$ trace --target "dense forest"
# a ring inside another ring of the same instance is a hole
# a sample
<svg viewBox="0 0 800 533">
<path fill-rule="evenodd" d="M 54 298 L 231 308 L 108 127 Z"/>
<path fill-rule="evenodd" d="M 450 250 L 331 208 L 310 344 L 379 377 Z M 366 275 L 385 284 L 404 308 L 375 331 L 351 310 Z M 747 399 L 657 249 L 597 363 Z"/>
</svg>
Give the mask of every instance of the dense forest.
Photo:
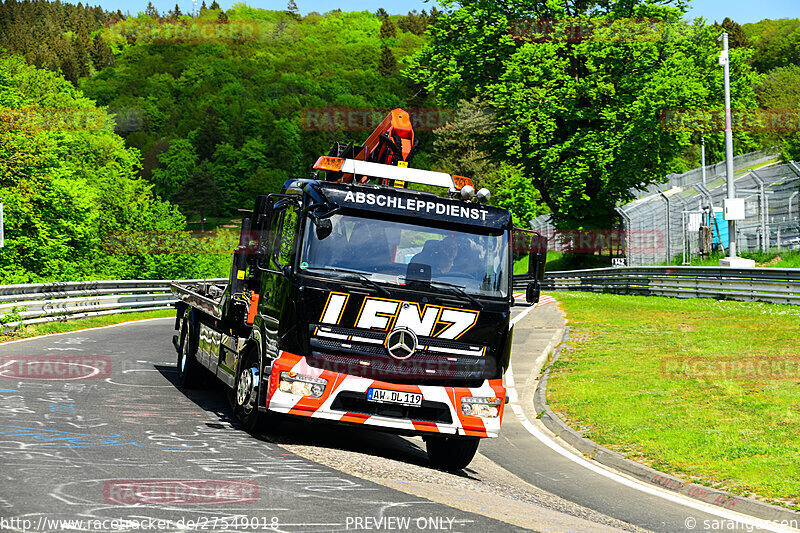
<svg viewBox="0 0 800 533">
<path fill-rule="evenodd" d="M 162 253 L 109 253 L 109 236 L 133 232 L 173 232 L 176 240 L 194 238 L 181 232 L 203 218 L 235 219 L 237 209 L 249 207 L 254 194 L 277 190 L 287 178 L 306 174 L 311 162 L 337 140 L 361 141 L 368 130 L 310 120 L 312 114 L 356 110 L 378 115 L 391 108 L 439 110 L 448 120 L 417 129 L 423 148 L 413 165 L 469 175 L 493 191 L 493 204 L 511 209 L 519 225 L 548 210 L 564 228 L 610 227 L 616 206 L 631 188 L 698 165 L 699 131 L 665 129 L 659 121 L 664 109 L 719 109 L 722 95 L 716 38 L 723 28 L 731 34 L 734 108 L 796 109 L 800 101 L 800 20 L 763 21 L 756 24 L 682 22 L 683 12 L 664 1 L 582 2 L 579 8 L 532 0 L 507 5 L 475 1 L 441 2 L 443 9 L 403 14 L 334 11 L 300 15 L 292 0 L 283 11 L 268 11 L 237 4 L 227 11 L 214 2 L 189 15 L 176 8 L 161 14 L 150 4 L 135 16 L 88 6 L 40 0 L 0 0 L 0 103 L 4 126 L 0 131 L 0 195 L 5 205 L 6 246 L 0 249 L 0 283 L 111 277 L 166 278 L 225 274 L 226 254 Z M 601 31 L 636 20 L 660 21 L 660 39 L 554 39 L 549 35 L 514 36 L 510 30 L 518 21 L 538 18 L 575 24 L 574 20 L 603 21 Z M 800 158 L 797 132 L 742 132 L 736 134 L 736 153 L 781 145 L 787 158 Z M 24 117 L 41 117 L 46 109 L 74 110 L 82 109 L 83 126 L 21 125 Z M 706 137 L 712 159 L 723 156 L 722 132 L 707 132 Z M 232 237 L 223 231 L 207 236 L 211 250 L 223 250 Z"/>
</svg>

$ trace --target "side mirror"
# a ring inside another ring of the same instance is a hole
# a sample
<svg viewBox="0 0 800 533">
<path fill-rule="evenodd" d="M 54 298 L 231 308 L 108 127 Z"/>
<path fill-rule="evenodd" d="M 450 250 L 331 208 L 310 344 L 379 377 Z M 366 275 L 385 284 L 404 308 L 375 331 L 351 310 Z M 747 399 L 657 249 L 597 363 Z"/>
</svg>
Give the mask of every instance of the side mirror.
<svg viewBox="0 0 800 533">
<path fill-rule="evenodd" d="M 534 304 L 539 302 L 540 296 L 540 288 L 538 282 L 528 282 L 526 290 L 526 302 L 530 304 Z"/>
<path fill-rule="evenodd" d="M 328 219 L 311 218 L 315 225 L 316 235 L 318 240 L 323 240 L 329 236 L 332 232 L 332 222 Z"/>
<path fill-rule="evenodd" d="M 534 237 L 529 256 L 529 262 L 528 277 L 541 283 L 544 279 L 545 267 L 547 259 L 547 247 L 548 239 L 540 234 Z"/>
</svg>

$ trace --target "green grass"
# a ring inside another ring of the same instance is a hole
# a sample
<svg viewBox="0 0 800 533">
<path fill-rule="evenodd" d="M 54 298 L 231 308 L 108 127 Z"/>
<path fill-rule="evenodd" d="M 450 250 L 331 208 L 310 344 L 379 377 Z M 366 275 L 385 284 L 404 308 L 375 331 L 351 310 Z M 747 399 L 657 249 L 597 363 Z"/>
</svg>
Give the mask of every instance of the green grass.
<svg viewBox="0 0 800 533">
<path fill-rule="evenodd" d="M 784 268 L 800 268 L 800 250 L 773 249 L 766 252 L 741 252 L 737 254 L 743 258 L 755 260 L 757 267 Z M 705 258 L 697 258 L 690 263 L 691 266 L 719 266 L 719 260 L 727 256 L 718 252 L 716 252 Z M 682 259 L 679 255 L 668 265 L 682 265 Z M 668 263 L 660 263 L 664 266 Z"/>
<path fill-rule="evenodd" d="M 775 157 L 763 163 L 754 164 L 739 170 L 734 173 L 734 176 L 737 178 L 745 174 L 750 170 L 755 170 L 780 162 L 780 157 Z"/>
<path fill-rule="evenodd" d="M 138 312 L 86 318 L 24 326 L 9 334 L 0 335 L 0 343 L 8 341 L 56 333 L 75 331 L 88 328 L 100 327 L 130 321 L 175 316 L 175 309 L 166 309 L 164 310 Z"/>
<path fill-rule="evenodd" d="M 713 359 L 747 362 L 757 358 L 792 358 L 800 356 L 800 307 L 765 304 L 728 302 L 706 299 L 679 299 L 564 292 L 557 295 L 567 314 L 572 331 L 569 347 L 554 365 L 547 387 L 550 406 L 587 437 L 630 458 L 689 480 L 800 509 L 800 366 L 790 379 L 755 378 L 738 376 L 703 376 L 690 371 L 666 372 L 661 365 L 677 358 L 707 363 Z"/>
<path fill-rule="evenodd" d="M 601 256 L 586 254 L 578 254 L 566 255 L 559 251 L 548 250 L 545 270 L 546 272 L 555 271 L 611 267 L 611 259 L 607 256 Z M 514 261 L 514 275 L 526 274 L 528 270 L 528 257 L 526 256 Z"/>
</svg>

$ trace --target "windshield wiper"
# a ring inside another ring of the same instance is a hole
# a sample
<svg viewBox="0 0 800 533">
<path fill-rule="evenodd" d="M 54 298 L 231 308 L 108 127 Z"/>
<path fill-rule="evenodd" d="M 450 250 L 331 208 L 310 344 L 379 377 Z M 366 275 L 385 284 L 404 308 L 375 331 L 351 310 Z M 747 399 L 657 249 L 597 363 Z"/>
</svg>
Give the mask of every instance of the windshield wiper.
<svg viewBox="0 0 800 533">
<path fill-rule="evenodd" d="M 378 284 L 365 274 L 359 271 L 355 270 L 332 267 L 309 267 L 304 270 L 309 271 L 314 270 L 321 271 L 325 271 L 349 274 L 355 274 L 375 288 L 381 293 L 387 296 L 390 296 L 390 292 L 384 287 Z"/>
<path fill-rule="evenodd" d="M 482 309 L 484 305 L 478 300 L 464 290 L 465 287 L 458 285 L 440 281 L 436 280 L 431 280 L 430 282 L 431 284 L 440 285 L 445 287 L 452 288 L 454 293 L 460 294 L 468 299 L 477 306 Z"/>
</svg>

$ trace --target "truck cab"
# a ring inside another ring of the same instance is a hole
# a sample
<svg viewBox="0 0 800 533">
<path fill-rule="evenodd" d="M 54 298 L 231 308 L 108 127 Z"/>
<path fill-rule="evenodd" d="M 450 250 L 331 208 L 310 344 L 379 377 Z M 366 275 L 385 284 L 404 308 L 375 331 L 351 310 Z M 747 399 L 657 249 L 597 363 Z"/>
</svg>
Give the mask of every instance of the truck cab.
<svg viewBox="0 0 800 533">
<path fill-rule="evenodd" d="M 509 211 L 488 205 L 488 191 L 475 192 L 471 184 L 458 176 L 326 155 L 317 161 L 313 178 L 288 180 L 280 192 L 258 197 L 244 221 L 228 284 L 213 289 L 173 284 L 178 303 L 176 346 L 181 383 L 190 383 L 201 366 L 209 369 L 230 387 L 233 410 L 246 428 L 253 430 L 268 412 L 424 437 L 432 464 L 450 471 L 467 466 L 477 450 L 479 439 L 498 436 L 506 398 L 502 377 L 510 362 L 512 332 L 509 326 L 514 297 L 512 293 L 512 221 Z M 415 183 L 429 188 L 446 187 L 447 196 L 406 188 Z"/>
</svg>

